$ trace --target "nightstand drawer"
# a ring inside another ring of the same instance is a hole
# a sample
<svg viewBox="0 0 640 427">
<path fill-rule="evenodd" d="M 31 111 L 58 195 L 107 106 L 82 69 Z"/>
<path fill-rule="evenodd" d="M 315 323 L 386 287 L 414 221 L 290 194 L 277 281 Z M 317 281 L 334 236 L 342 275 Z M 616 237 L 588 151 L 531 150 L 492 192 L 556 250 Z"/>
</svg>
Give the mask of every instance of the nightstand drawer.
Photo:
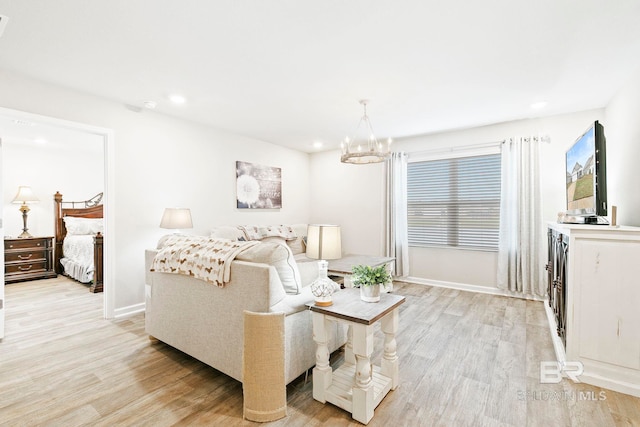
<svg viewBox="0 0 640 427">
<path fill-rule="evenodd" d="M 5 275 L 28 273 L 43 272 L 48 270 L 48 265 L 47 260 L 41 260 L 33 262 L 24 263 L 26 262 L 14 263 L 5 263 Z"/>
<path fill-rule="evenodd" d="M 5 239 L 4 243 L 5 251 L 20 249 L 28 249 L 43 248 L 50 247 L 50 238 L 26 238 L 24 239 Z"/>
<path fill-rule="evenodd" d="M 8 252 L 5 253 L 5 263 L 21 262 L 25 262 L 44 261 L 46 258 L 47 251 L 43 249 L 44 250 L 27 250 Z"/>
</svg>

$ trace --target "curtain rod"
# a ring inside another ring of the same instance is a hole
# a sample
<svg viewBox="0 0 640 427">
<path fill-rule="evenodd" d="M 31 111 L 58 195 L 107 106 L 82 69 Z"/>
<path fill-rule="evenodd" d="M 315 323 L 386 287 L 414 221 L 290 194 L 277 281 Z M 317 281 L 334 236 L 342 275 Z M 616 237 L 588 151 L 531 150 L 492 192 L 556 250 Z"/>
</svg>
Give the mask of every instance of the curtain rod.
<svg viewBox="0 0 640 427">
<path fill-rule="evenodd" d="M 430 150 L 426 150 L 413 152 L 409 152 L 409 155 L 416 155 L 433 154 L 451 152 L 468 150 L 473 149 L 477 149 L 488 148 L 498 146 L 506 142 L 508 140 L 500 140 L 502 141 L 497 141 L 459 146 L 448 147 L 436 148 Z"/>
<path fill-rule="evenodd" d="M 547 135 L 540 135 L 542 136 L 521 137 L 520 138 L 520 139 L 526 141 L 524 142 L 528 142 L 532 140 L 534 141 L 538 141 L 542 142 L 549 143 L 551 142 L 551 138 Z M 513 137 L 502 141 L 502 143 L 510 142 L 514 141 L 515 137 L 514 139 Z"/>
</svg>

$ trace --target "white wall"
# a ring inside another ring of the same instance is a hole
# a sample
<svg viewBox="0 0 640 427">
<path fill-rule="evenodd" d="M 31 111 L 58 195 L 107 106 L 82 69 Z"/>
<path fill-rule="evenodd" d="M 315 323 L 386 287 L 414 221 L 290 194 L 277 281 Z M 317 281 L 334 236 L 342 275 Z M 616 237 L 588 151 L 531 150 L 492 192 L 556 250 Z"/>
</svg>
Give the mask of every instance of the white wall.
<svg viewBox="0 0 640 427">
<path fill-rule="evenodd" d="M 22 216 L 19 210 L 20 205 L 11 203 L 17 192 L 18 186 L 23 185 L 31 186 L 34 193 L 41 201 L 29 205 L 28 224 L 29 232 L 35 236 L 54 236 L 54 222 L 53 215 L 54 209 L 53 196 L 58 189 L 64 195 L 64 200 L 73 201 L 87 200 L 97 194 L 104 191 L 103 144 L 102 139 L 87 134 L 85 149 L 72 148 L 61 143 L 50 143 L 42 144 L 3 137 L 2 187 L 4 192 L 3 205 L 3 213 L 5 221 L 5 236 L 16 236 L 22 232 L 23 225 Z"/>
<path fill-rule="evenodd" d="M 606 116 L 605 132 L 607 147 L 607 178 L 608 200 L 609 206 L 618 205 L 618 223 L 625 225 L 640 226 L 640 180 L 638 172 L 638 166 L 640 159 L 640 71 L 622 87 L 606 108 Z"/>
<path fill-rule="evenodd" d="M 114 281 L 116 310 L 144 302 L 144 249 L 155 246 L 158 238 L 166 232 L 158 227 L 164 207 L 182 206 L 191 208 L 194 224 L 193 233 L 206 233 L 213 225 L 230 224 L 306 223 L 309 219 L 309 160 L 307 154 L 260 141 L 223 132 L 201 125 L 147 111 L 136 113 L 119 103 L 36 81 L 0 70 L 0 106 L 111 129 L 115 136 L 115 185 L 114 192 L 115 240 Z M 235 160 L 248 161 L 282 168 L 283 184 L 283 208 L 275 211 L 240 211 L 235 208 Z"/>
<path fill-rule="evenodd" d="M 384 168 L 379 165 L 340 165 L 338 152 L 315 154 L 311 155 L 311 183 L 314 196 L 321 195 L 320 199 L 312 200 L 312 219 L 331 216 L 333 222 L 343 224 L 348 231 L 343 237 L 343 246 L 351 251 L 379 255 L 384 254 Z M 414 137 L 394 142 L 394 151 L 416 152 L 454 146 L 465 146 L 500 141 L 513 136 L 548 135 L 552 142 L 542 144 L 541 155 L 543 207 L 543 217 L 547 221 L 556 219 L 557 213 L 565 209 L 565 151 L 595 119 L 601 120 L 606 128 L 604 109 L 538 119 L 523 120 L 446 133 Z M 491 288 L 496 288 L 497 253 L 452 249 L 424 248 L 410 248 L 410 277 L 420 281 L 442 282 Z M 367 221 L 361 220 L 366 215 Z"/>
<path fill-rule="evenodd" d="M 341 163 L 339 153 L 335 151 L 330 152 L 316 153 L 311 156 L 312 160 L 310 164 L 311 223 L 324 223 L 337 224 L 341 226 L 343 253 L 350 253 L 370 255 L 381 255 L 384 250 L 384 184 L 384 164 L 354 165 Z"/>
</svg>

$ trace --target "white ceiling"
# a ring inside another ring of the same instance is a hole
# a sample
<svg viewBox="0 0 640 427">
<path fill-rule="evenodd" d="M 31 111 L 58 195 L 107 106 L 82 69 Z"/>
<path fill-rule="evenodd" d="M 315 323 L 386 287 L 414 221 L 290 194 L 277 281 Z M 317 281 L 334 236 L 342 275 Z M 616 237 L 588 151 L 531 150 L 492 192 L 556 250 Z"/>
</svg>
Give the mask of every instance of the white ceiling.
<svg viewBox="0 0 640 427">
<path fill-rule="evenodd" d="M 0 0 L 0 14 L 10 17 L 0 41 L 0 68 L 140 107 L 147 99 L 159 103 L 156 110 L 269 142 L 310 152 L 315 141 L 323 142 L 326 149 L 336 148 L 345 136 L 353 133 L 362 112 L 358 99 L 371 99 L 368 109 L 377 138 L 396 138 L 505 121 L 603 107 L 631 75 L 640 71 L 640 1 L 634 0 L 437 0 L 181 0 Z M 182 93 L 188 101 L 180 106 L 169 103 L 167 94 Z M 547 108 L 531 110 L 530 103 L 547 100 Z"/>
<path fill-rule="evenodd" d="M 3 144 L 14 144 L 40 150 L 53 150 L 74 153 L 82 152 L 96 156 L 104 153 L 104 140 L 102 136 L 71 128 L 38 121 L 27 120 L 19 116 L 0 113 L 0 135 Z"/>
</svg>

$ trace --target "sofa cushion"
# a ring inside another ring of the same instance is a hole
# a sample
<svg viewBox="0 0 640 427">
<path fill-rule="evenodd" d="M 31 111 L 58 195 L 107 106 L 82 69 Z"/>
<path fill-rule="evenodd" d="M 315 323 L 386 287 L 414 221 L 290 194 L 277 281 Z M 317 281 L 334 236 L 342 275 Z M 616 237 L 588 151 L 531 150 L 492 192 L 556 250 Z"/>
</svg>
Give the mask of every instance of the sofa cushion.
<svg viewBox="0 0 640 427">
<path fill-rule="evenodd" d="M 300 274 L 289 248 L 285 245 L 275 241 L 271 242 L 264 238 L 261 243 L 239 254 L 235 259 L 243 261 L 268 264 L 275 267 L 286 294 L 298 294 L 301 286 Z"/>
<path fill-rule="evenodd" d="M 301 284 L 302 288 L 309 286 L 314 280 L 318 278 L 319 272 L 318 261 L 313 259 L 306 258 L 303 253 L 303 258 L 301 261 L 300 254 L 295 256 L 299 272 L 300 272 Z"/>
<path fill-rule="evenodd" d="M 304 287 L 298 295 L 287 295 L 286 297 L 270 308 L 270 312 L 283 312 L 287 316 L 307 309 L 306 304 L 314 301 L 314 297 L 311 291 L 310 287 Z"/>
</svg>

